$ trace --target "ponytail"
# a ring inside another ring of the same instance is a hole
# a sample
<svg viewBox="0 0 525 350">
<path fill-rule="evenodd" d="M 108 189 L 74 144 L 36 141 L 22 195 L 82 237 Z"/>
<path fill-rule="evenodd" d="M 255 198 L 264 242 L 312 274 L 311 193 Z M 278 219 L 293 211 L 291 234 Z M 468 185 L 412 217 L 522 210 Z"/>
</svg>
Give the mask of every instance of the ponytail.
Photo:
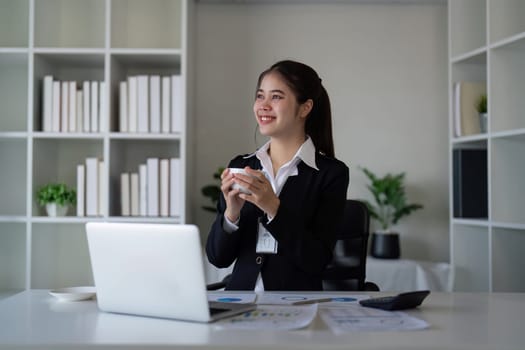
<svg viewBox="0 0 525 350">
<path fill-rule="evenodd" d="M 306 133 L 310 136 L 317 150 L 327 156 L 332 158 L 335 157 L 331 118 L 331 110 L 329 98 L 325 88 L 321 85 L 321 91 L 319 97 L 314 102 L 313 107 L 306 121 L 305 129 Z"/>
</svg>

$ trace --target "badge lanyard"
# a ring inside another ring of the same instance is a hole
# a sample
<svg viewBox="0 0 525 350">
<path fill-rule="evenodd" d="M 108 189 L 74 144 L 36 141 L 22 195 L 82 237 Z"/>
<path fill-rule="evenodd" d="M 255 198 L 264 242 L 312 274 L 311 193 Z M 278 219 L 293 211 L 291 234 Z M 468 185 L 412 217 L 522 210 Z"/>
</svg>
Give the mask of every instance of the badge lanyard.
<svg viewBox="0 0 525 350">
<path fill-rule="evenodd" d="M 258 253 L 273 254 L 277 254 L 278 243 L 268 230 L 264 226 L 261 221 L 261 217 L 258 220 L 258 232 L 257 237 L 256 252 Z"/>
</svg>

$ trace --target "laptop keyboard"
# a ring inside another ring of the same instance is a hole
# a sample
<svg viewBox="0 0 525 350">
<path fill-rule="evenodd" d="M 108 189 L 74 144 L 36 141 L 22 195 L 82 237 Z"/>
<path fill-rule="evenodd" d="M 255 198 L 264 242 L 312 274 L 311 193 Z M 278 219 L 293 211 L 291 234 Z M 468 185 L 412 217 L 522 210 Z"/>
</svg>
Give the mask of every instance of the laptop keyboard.
<svg viewBox="0 0 525 350">
<path fill-rule="evenodd" d="M 210 311 L 210 315 L 214 315 L 221 312 L 227 311 L 226 309 L 216 308 L 210 307 L 209 310 Z"/>
</svg>

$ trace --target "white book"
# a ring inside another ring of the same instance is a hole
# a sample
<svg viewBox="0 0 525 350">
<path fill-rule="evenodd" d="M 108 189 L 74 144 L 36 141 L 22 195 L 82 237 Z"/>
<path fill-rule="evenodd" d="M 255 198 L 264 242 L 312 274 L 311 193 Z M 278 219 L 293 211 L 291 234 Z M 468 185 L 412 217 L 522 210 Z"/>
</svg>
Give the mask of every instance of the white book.
<svg viewBox="0 0 525 350">
<path fill-rule="evenodd" d="M 103 81 L 99 83 L 99 123 L 98 123 L 100 133 L 101 132 L 106 132 L 107 130 L 107 126 L 108 120 L 106 116 L 107 116 L 107 104 L 106 83 Z"/>
<path fill-rule="evenodd" d="M 128 111 L 129 115 L 128 126 L 128 131 L 132 133 L 137 132 L 138 128 L 138 113 L 137 115 L 138 101 L 137 103 L 138 98 L 137 93 L 138 93 L 137 86 L 137 77 L 133 76 L 128 78 Z"/>
<path fill-rule="evenodd" d="M 120 178 L 121 182 L 121 216 L 130 216 L 130 178 L 129 173 L 122 173 Z"/>
<path fill-rule="evenodd" d="M 76 106 L 77 104 L 76 113 L 76 117 L 77 119 L 76 124 L 77 132 L 82 132 L 83 130 L 83 94 L 82 90 L 77 90 L 76 95 Z"/>
<path fill-rule="evenodd" d="M 139 216 L 139 174 L 137 173 L 131 173 L 130 176 L 130 188 L 131 194 L 130 192 L 131 205 L 130 210 L 131 216 Z"/>
<path fill-rule="evenodd" d="M 172 78 L 171 95 L 172 93 L 171 106 L 171 132 L 182 132 L 184 127 L 183 122 L 183 117 L 184 103 L 183 99 L 182 78 L 180 75 L 173 75 Z"/>
<path fill-rule="evenodd" d="M 60 132 L 60 115 L 61 103 L 60 95 L 61 91 L 60 86 L 60 81 L 53 81 L 53 94 L 52 99 L 53 97 L 52 116 L 52 131 L 55 132 Z"/>
<path fill-rule="evenodd" d="M 68 105 L 69 95 L 68 91 L 69 89 L 69 85 L 67 81 L 62 81 L 61 84 L 61 102 L 60 123 L 61 123 L 60 130 L 62 132 L 68 132 L 69 130 L 69 109 Z"/>
<path fill-rule="evenodd" d="M 162 102 L 161 115 L 161 129 L 162 133 L 170 133 L 170 122 L 171 116 L 170 118 L 171 106 L 171 80 L 169 76 L 167 76 L 162 78 L 162 99 L 161 104 Z"/>
<path fill-rule="evenodd" d="M 77 115 L 76 117 L 77 109 L 77 85 L 76 81 L 71 81 L 70 80 L 68 90 L 69 88 L 69 102 L 68 100 L 69 111 L 68 116 L 69 114 L 69 129 L 68 127 L 69 132 L 76 132 L 77 130 Z"/>
<path fill-rule="evenodd" d="M 149 87 L 150 89 L 150 102 L 149 100 L 150 108 L 150 132 L 155 133 L 160 133 L 161 126 L 160 103 L 161 105 L 160 92 L 161 94 L 160 87 L 160 75 L 154 75 L 150 77 Z"/>
<path fill-rule="evenodd" d="M 53 81 L 53 107 L 52 114 L 53 112 L 52 119 L 52 131 L 55 132 L 60 132 L 60 82 L 58 81 Z"/>
<path fill-rule="evenodd" d="M 97 158 L 86 158 L 86 197 L 86 216 L 98 216 L 98 199 L 99 189 L 98 180 L 99 166 Z"/>
<path fill-rule="evenodd" d="M 147 133 L 149 130 L 149 86 L 149 80 L 147 75 L 141 75 L 137 77 L 137 108 L 138 122 L 137 127 L 139 133 Z"/>
<path fill-rule="evenodd" d="M 169 216 L 169 173 L 170 163 L 169 159 L 160 159 L 160 174 L 159 178 L 160 182 L 160 186 L 159 190 L 160 194 L 160 216 L 166 217 Z"/>
<path fill-rule="evenodd" d="M 105 161 L 101 160 L 98 165 L 98 177 L 99 181 L 98 186 L 98 213 L 101 217 L 106 215 L 106 194 L 107 192 L 106 187 L 106 183 L 105 178 L 106 180 L 105 171 Z"/>
<path fill-rule="evenodd" d="M 98 81 L 92 81 L 90 82 L 91 94 L 90 92 L 91 104 L 90 108 L 91 114 L 91 120 L 90 131 L 93 132 L 98 132 L 99 130 L 99 117 L 98 113 L 99 109 L 98 104 Z"/>
<path fill-rule="evenodd" d="M 146 163 L 147 167 L 147 210 L 148 216 L 159 216 L 159 158 L 148 158 Z"/>
<path fill-rule="evenodd" d="M 43 77 L 42 91 L 43 89 L 42 98 L 42 131 L 49 132 L 53 131 L 53 123 L 52 119 L 53 107 L 53 78 L 50 74 Z"/>
<path fill-rule="evenodd" d="M 89 81 L 85 81 L 84 80 L 82 89 L 83 95 L 83 131 L 89 133 L 91 129 L 91 110 L 90 87 L 90 83 Z"/>
<path fill-rule="evenodd" d="M 147 216 L 147 168 L 146 164 L 140 164 L 139 167 L 139 212 L 140 216 Z"/>
<path fill-rule="evenodd" d="M 119 132 L 126 133 L 128 132 L 128 84 L 125 80 L 119 83 Z"/>
<path fill-rule="evenodd" d="M 181 205 L 183 200 L 182 196 L 181 175 L 181 164 L 179 158 L 170 158 L 170 183 L 169 187 L 170 193 L 170 203 L 169 208 L 170 216 L 172 217 L 181 216 Z"/>
<path fill-rule="evenodd" d="M 85 215 L 85 167 L 82 163 L 81 165 L 77 165 L 77 186 L 76 190 L 77 194 L 77 216 L 80 217 L 84 217 Z"/>
</svg>

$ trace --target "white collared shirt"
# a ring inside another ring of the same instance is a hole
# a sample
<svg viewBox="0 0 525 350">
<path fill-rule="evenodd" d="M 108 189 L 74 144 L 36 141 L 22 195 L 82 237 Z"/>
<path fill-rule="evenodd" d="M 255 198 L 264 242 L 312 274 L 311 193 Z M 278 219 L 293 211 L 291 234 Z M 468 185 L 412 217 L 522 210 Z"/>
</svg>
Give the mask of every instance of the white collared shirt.
<svg viewBox="0 0 525 350">
<path fill-rule="evenodd" d="M 294 176 L 298 175 L 298 165 L 301 160 L 307 165 L 315 170 L 319 170 L 316 164 L 315 159 L 316 152 L 313 142 L 309 136 L 301 146 L 291 160 L 284 164 L 277 172 L 275 178 L 273 175 L 274 173 L 271 159 L 268 153 L 270 146 L 270 140 L 255 152 L 245 157 L 248 158 L 255 156 L 258 158 L 262 166 L 262 171 L 271 184 L 275 194 L 279 196 L 280 193 L 289 176 Z M 232 223 L 225 215 L 224 218 L 223 229 L 230 234 L 238 229 L 238 222 Z M 255 287 L 255 291 L 264 291 L 263 281 L 259 272 Z M 268 217 L 269 223 L 273 218 Z"/>
<path fill-rule="evenodd" d="M 262 167 L 262 171 L 271 184 L 275 194 L 279 196 L 280 192 L 289 176 L 295 176 L 298 174 L 298 170 L 297 166 L 301 160 L 307 165 L 316 170 L 318 170 L 315 161 L 315 147 L 310 137 L 305 141 L 301 146 L 291 160 L 284 164 L 277 172 L 275 177 L 273 176 L 274 172 L 270 155 L 268 153 L 270 146 L 270 140 L 253 154 L 246 157 L 248 158 L 254 155 L 260 160 Z"/>
</svg>

